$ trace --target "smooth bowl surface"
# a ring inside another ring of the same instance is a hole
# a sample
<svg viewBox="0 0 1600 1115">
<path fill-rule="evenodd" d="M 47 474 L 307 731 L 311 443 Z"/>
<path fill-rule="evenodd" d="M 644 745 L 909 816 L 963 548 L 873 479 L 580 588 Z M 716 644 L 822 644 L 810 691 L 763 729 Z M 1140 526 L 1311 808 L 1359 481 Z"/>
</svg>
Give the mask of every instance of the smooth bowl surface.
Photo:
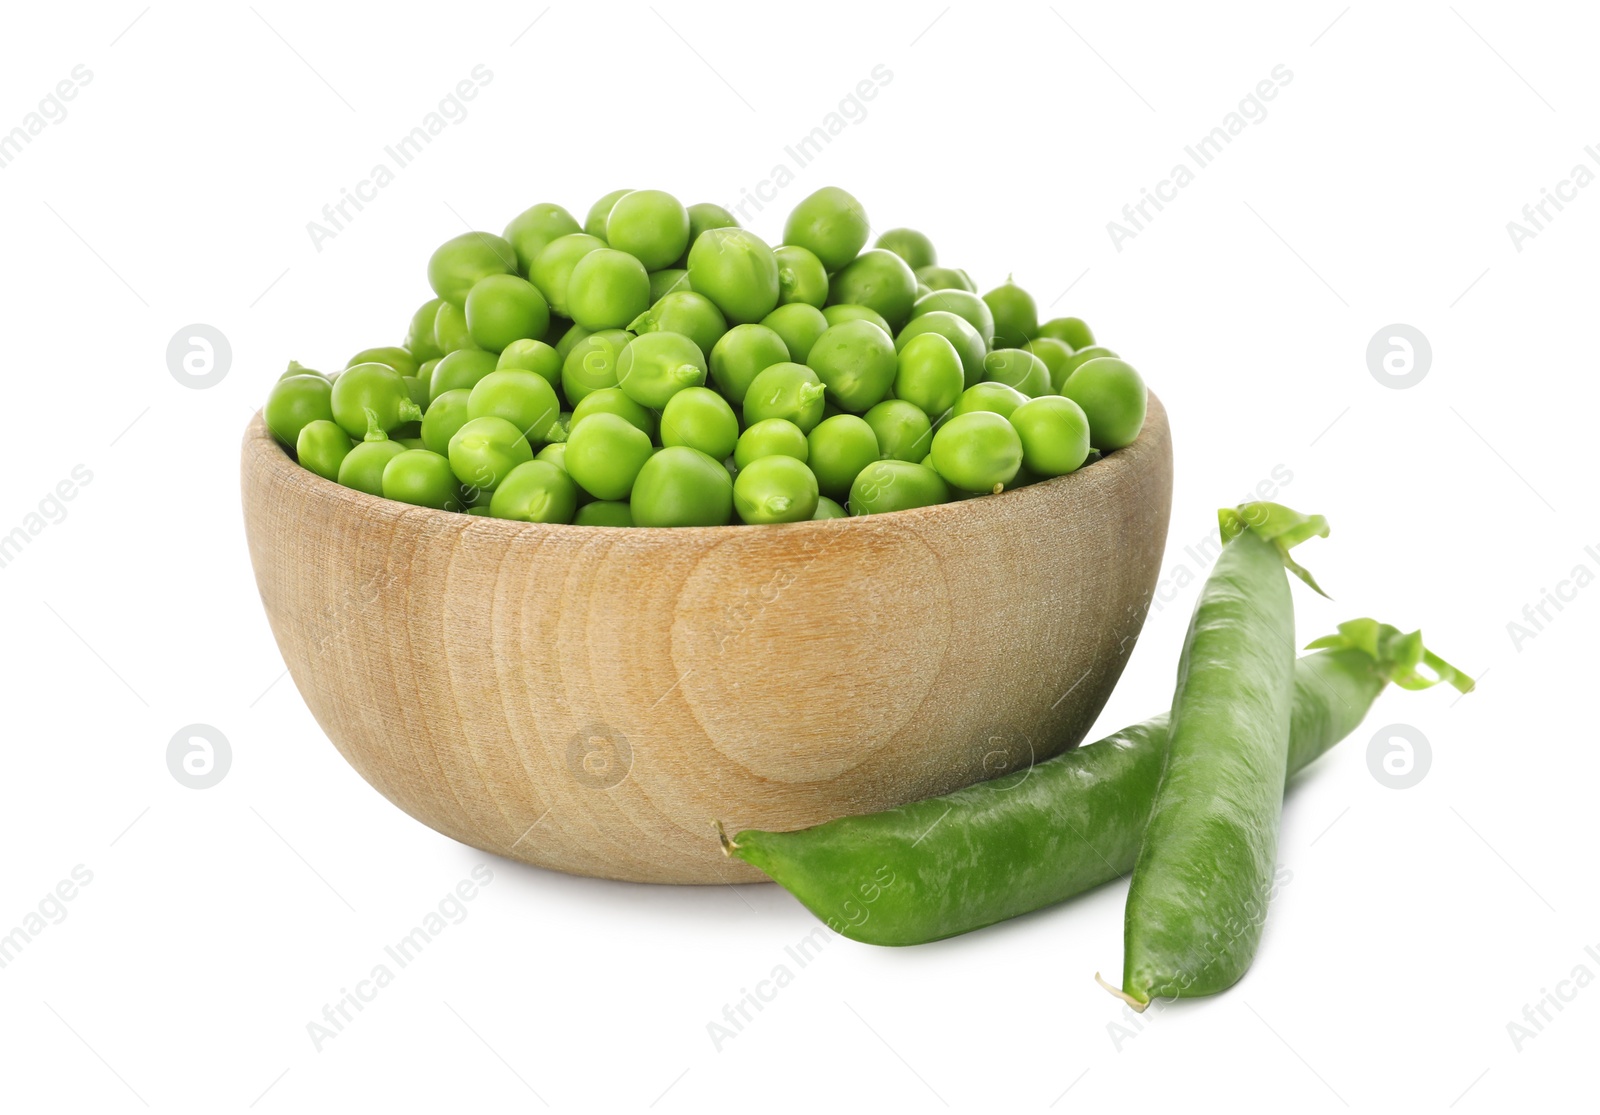
<svg viewBox="0 0 1600 1115">
<path fill-rule="evenodd" d="M 711 824 L 782 831 L 904 803 L 1019 769 L 1078 744 L 1100 711 L 1132 651 L 1156 583 L 1171 506 L 1171 449 L 1167 415 L 1154 395 L 1138 441 L 1077 473 L 1005 493 L 893 514 L 777 526 L 653 529 L 524 524 L 409 506 L 346 489 L 299 467 L 255 417 L 242 442 L 242 494 L 251 559 L 267 616 L 292 677 L 320 725 L 353 768 L 396 805 L 441 833 L 488 852 L 575 874 L 675 884 L 764 880 L 763 874 L 723 856 Z"/>
</svg>

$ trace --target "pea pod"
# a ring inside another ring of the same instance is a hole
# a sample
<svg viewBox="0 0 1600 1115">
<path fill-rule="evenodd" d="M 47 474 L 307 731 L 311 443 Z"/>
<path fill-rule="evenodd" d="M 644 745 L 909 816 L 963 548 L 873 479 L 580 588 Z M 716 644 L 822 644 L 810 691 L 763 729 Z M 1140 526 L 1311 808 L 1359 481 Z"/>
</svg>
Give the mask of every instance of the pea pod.
<svg viewBox="0 0 1600 1115">
<path fill-rule="evenodd" d="M 745 831 L 723 842 L 728 853 L 763 870 L 834 930 L 853 940 L 876 945 L 914 945 L 953 936 L 1052 905 L 1130 872 L 1135 863 L 1166 753 L 1169 715 L 1165 713 L 1037 764 L 1030 769 L 891 810 L 845 818 L 791 833 Z M 1289 774 L 1302 769 L 1355 730 L 1387 683 L 1419 689 L 1445 680 L 1465 693 L 1473 683 L 1423 647 L 1420 631 L 1404 635 L 1390 626 L 1364 618 L 1346 623 L 1295 662 Z"/>
<path fill-rule="evenodd" d="M 1214 993 L 1235 984 L 1252 962 L 1274 886 L 1278 827 L 1289 753 L 1294 690 L 1293 613 L 1285 565 L 1315 587 L 1315 581 L 1288 557 L 1288 548 L 1309 537 L 1327 534 L 1326 521 L 1260 502 L 1218 512 L 1224 548 L 1201 593 L 1185 638 L 1171 711 L 1167 759 L 1128 891 L 1122 997 L 1140 1011 L 1152 997 L 1190 997 Z"/>
</svg>

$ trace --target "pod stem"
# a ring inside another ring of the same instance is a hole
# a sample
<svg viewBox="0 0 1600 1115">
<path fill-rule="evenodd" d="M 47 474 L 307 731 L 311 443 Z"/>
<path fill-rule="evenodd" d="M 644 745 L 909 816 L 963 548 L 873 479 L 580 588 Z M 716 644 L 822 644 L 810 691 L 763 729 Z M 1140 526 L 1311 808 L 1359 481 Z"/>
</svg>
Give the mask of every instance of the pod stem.
<svg viewBox="0 0 1600 1115">
<path fill-rule="evenodd" d="M 721 820 L 713 820 L 713 825 L 717 833 L 719 841 L 725 856 L 732 857 L 735 851 L 739 848 L 739 844 L 727 835 Z"/>
<path fill-rule="evenodd" d="M 1148 1001 L 1141 1002 L 1125 991 L 1110 984 L 1097 971 L 1094 978 L 1101 987 L 1114 996 L 1122 1000 L 1136 1012 L 1141 1013 L 1148 1007 Z"/>
<path fill-rule="evenodd" d="M 1295 562 L 1289 554 L 1290 549 L 1312 537 L 1327 537 L 1330 529 L 1326 520 L 1322 515 L 1305 515 L 1280 504 L 1265 502 L 1253 502 L 1240 505 L 1236 508 L 1222 508 L 1218 513 L 1221 535 L 1225 542 L 1249 530 L 1275 546 L 1285 567 L 1320 595 L 1328 597 L 1310 572 Z"/>
<path fill-rule="evenodd" d="M 367 422 L 367 431 L 364 437 L 364 441 L 385 441 L 389 440 L 388 434 L 382 425 L 375 410 L 370 407 L 364 407 L 364 412 Z"/>
<path fill-rule="evenodd" d="M 1361 651 L 1371 657 L 1379 673 L 1388 681 L 1408 690 L 1421 690 L 1446 682 L 1463 694 L 1471 692 L 1475 687 L 1474 680 L 1426 648 L 1420 630 L 1404 634 L 1393 626 L 1368 618 L 1359 618 L 1340 624 L 1336 633 L 1318 639 L 1308 644 L 1306 649 L 1352 649 Z"/>
</svg>

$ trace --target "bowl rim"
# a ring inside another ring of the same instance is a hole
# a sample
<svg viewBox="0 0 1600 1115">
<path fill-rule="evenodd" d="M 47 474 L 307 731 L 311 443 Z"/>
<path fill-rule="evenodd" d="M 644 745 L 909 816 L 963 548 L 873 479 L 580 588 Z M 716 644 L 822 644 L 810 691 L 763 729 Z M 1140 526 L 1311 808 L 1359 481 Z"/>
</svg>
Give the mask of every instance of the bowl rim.
<svg viewBox="0 0 1600 1115">
<path fill-rule="evenodd" d="M 506 539 L 534 535 L 555 540 L 609 539 L 705 541 L 728 538 L 730 530 L 765 532 L 775 538 L 828 530 L 873 531 L 892 524 L 933 524 L 976 514 L 1009 500 L 1008 510 L 1029 499 L 1040 500 L 1067 496 L 1083 485 L 1113 485 L 1147 463 L 1158 430 L 1163 440 L 1170 441 L 1167 412 L 1155 393 L 1147 389 L 1147 415 L 1136 441 L 1070 473 L 994 494 L 984 494 L 901 511 L 781 524 L 730 523 L 718 526 L 674 527 L 626 527 L 526 522 L 413 505 L 349 488 L 301 466 L 275 438 L 265 424 L 264 407 L 255 412 L 246 427 L 242 444 L 241 480 L 248 485 L 254 465 L 274 482 L 305 488 L 312 497 L 344 503 L 368 521 L 375 515 L 396 524 L 403 520 L 411 527 L 435 523 L 442 529 L 477 529 L 501 532 Z"/>
</svg>

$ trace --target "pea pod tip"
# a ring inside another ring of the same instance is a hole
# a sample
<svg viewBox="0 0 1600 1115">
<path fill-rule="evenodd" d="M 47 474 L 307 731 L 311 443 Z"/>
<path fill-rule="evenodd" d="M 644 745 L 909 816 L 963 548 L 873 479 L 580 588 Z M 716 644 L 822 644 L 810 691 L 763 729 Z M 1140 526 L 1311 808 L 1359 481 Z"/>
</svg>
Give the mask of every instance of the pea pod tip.
<svg viewBox="0 0 1600 1115">
<path fill-rule="evenodd" d="M 1101 987 L 1114 996 L 1122 1000 L 1136 1012 L 1141 1013 L 1148 1007 L 1148 1000 L 1144 1001 L 1139 1000 L 1125 991 L 1110 984 L 1097 971 L 1094 978 Z"/>
<path fill-rule="evenodd" d="M 719 819 L 714 819 L 712 823 L 716 831 L 724 855 L 731 858 L 739 846 L 737 842 L 728 836 L 722 823 Z"/>
</svg>

